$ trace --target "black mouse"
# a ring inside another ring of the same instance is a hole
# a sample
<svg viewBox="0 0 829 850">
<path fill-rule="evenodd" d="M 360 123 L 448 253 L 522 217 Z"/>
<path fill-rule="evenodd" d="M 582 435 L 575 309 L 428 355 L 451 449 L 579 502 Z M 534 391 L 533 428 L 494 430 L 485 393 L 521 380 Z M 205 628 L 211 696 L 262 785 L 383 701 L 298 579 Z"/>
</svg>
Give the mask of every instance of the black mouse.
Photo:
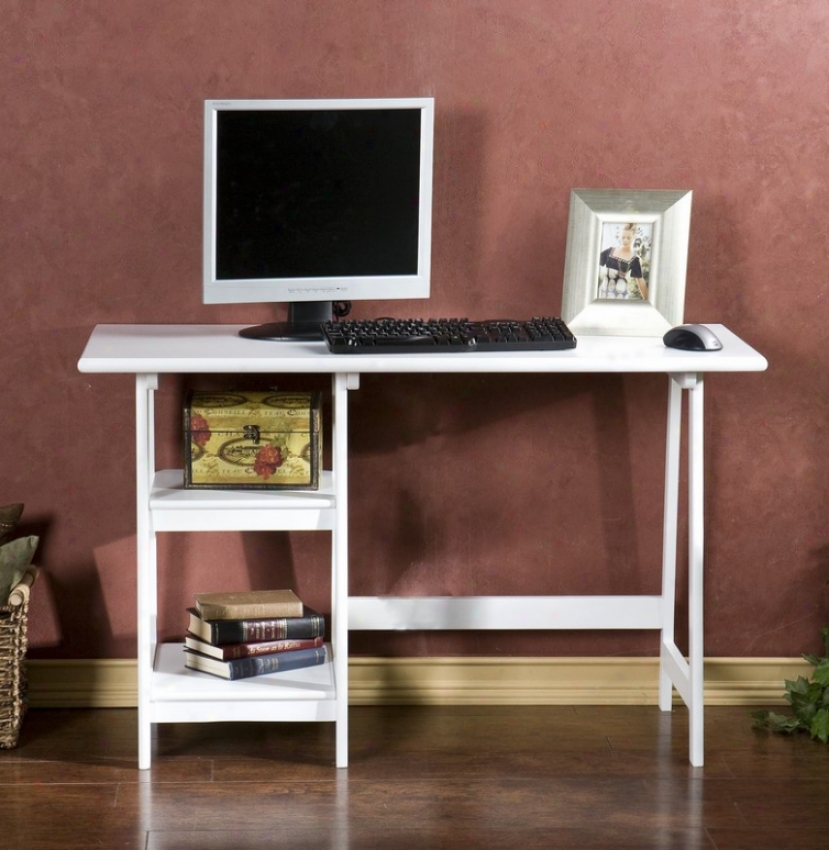
<svg viewBox="0 0 829 850">
<path fill-rule="evenodd" d="M 664 334 L 663 339 L 665 346 L 688 351 L 717 351 L 722 349 L 722 344 L 718 337 L 706 325 L 698 324 L 684 324 L 670 329 Z"/>
</svg>

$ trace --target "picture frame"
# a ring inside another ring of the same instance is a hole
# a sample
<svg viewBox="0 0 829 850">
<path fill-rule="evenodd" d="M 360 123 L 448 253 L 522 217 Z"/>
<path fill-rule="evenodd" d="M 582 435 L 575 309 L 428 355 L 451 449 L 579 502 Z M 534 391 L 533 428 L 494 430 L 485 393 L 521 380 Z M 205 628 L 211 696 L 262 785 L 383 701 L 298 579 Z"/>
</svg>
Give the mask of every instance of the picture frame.
<svg viewBox="0 0 829 850">
<path fill-rule="evenodd" d="M 683 323 L 692 194 L 691 190 L 655 190 L 573 189 L 571 194 L 564 274 L 562 317 L 575 335 L 661 336 L 670 328 Z"/>
</svg>

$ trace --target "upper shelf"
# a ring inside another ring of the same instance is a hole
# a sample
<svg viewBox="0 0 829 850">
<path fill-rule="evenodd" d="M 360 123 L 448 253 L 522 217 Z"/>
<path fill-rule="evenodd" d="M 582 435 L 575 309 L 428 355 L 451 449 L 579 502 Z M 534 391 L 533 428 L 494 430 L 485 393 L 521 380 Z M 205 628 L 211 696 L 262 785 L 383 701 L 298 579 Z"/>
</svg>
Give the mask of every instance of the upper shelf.
<svg viewBox="0 0 829 850">
<path fill-rule="evenodd" d="M 264 341 L 242 338 L 238 334 L 243 325 L 97 325 L 78 364 L 81 372 L 142 374 L 185 373 L 466 373 L 517 373 L 521 372 L 580 373 L 680 373 L 765 371 L 767 359 L 722 325 L 709 325 L 724 344 L 721 352 L 690 352 L 665 348 L 660 337 L 578 336 L 576 348 L 564 351 L 487 353 L 342 355 L 330 354 L 323 342 Z"/>
</svg>

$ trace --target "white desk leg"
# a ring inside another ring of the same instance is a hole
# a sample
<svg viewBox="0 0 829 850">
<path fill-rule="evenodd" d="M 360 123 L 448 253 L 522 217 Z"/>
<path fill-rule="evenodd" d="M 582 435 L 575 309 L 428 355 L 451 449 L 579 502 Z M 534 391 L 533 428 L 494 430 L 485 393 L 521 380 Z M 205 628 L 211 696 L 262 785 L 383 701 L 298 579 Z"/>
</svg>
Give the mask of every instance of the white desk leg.
<svg viewBox="0 0 829 850">
<path fill-rule="evenodd" d="M 662 626 L 660 652 L 659 706 L 666 711 L 672 707 L 672 685 L 676 687 L 689 710 L 689 759 L 694 766 L 702 766 L 704 761 L 704 671 L 703 630 L 704 513 L 703 486 L 704 449 L 703 440 L 703 376 L 699 374 L 679 374 L 671 376 L 668 412 L 665 503 L 663 546 Z M 689 634 L 688 661 L 682 657 L 676 646 L 674 614 L 676 578 L 676 550 L 679 479 L 679 448 L 681 435 L 682 391 L 688 391 L 688 460 Z"/>
<path fill-rule="evenodd" d="M 659 683 L 659 706 L 662 711 L 670 711 L 672 707 L 672 680 L 667 667 L 667 657 L 675 639 L 676 560 L 677 554 L 679 473 L 680 463 L 680 444 L 682 424 L 682 385 L 670 376 L 667 422 L 665 481 L 663 532 L 662 596 L 662 625 L 660 649 L 661 657 Z"/>
<path fill-rule="evenodd" d="M 155 537 L 149 507 L 149 494 L 155 469 L 154 450 L 154 392 L 159 384 L 155 374 L 136 374 L 136 489 L 137 511 L 136 521 L 137 541 L 137 656 L 138 680 L 138 769 L 149 769 L 151 762 L 151 746 L 150 691 L 155 649 L 157 605 Z"/>
<path fill-rule="evenodd" d="M 332 448 L 337 519 L 332 534 L 332 641 L 337 699 L 336 722 L 336 767 L 341 768 L 348 766 L 348 516 L 348 390 L 359 388 L 359 374 L 335 374 L 332 378 Z"/>
<path fill-rule="evenodd" d="M 689 582 L 689 655 L 690 697 L 689 714 L 690 720 L 689 737 L 690 761 L 695 766 L 702 766 L 704 761 L 704 683 L 703 638 L 704 503 L 703 498 L 704 467 L 703 460 L 703 377 L 701 373 L 689 391 Z"/>
</svg>

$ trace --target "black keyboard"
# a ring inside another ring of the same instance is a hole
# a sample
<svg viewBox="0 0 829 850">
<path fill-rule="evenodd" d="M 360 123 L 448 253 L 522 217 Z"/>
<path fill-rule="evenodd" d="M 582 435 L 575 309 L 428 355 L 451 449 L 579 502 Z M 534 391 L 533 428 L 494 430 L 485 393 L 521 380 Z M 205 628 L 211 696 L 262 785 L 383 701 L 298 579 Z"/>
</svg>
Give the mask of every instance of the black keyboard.
<svg viewBox="0 0 829 850">
<path fill-rule="evenodd" d="M 576 348 L 576 339 L 562 319 L 555 317 L 538 317 L 527 320 L 492 320 L 476 321 L 465 318 L 439 319 L 402 319 L 392 318 L 333 321 L 323 323 L 321 327 L 324 339 L 330 351 L 337 354 L 426 353 L 535 351 L 556 351 Z"/>
</svg>

